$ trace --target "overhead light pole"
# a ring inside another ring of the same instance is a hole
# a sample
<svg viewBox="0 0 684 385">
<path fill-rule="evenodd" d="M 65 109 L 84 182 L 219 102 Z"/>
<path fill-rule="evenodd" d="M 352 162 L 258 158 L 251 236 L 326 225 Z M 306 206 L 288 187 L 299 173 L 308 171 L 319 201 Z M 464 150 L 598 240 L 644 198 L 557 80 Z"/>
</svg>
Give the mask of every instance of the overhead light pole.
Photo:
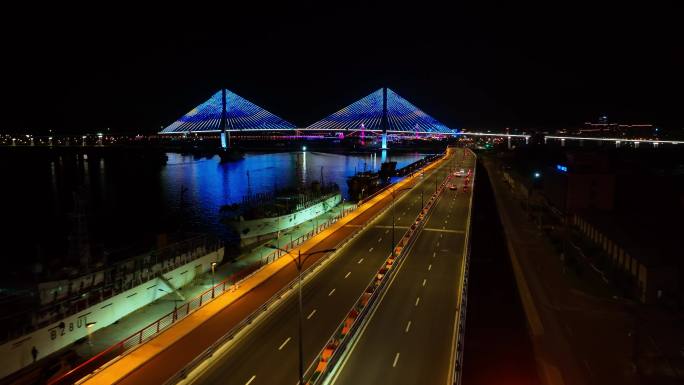
<svg viewBox="0 0 684 385">
<path fill-rule="evenodd" d="M 215 294 L 214 295 L 215 289 L 214 291 L 215 281 L 215 270 L 217 263 L 215 261 L 211 263 L 212 279 L 212 298 L 214 298 Z"/>
<path fill-rule="evenodd" d="M 298 304 L 299 322 L 298 339 L 299 361 L 299 384 L 305 384 L 303 380 L 304 373 L 303 366 L 303 315 L 302 292 L 302 272 L 304 264 L 312 255 L 333 252 L 337 249 L 328 249 L 320 250 L 309 253 L 302 254 L 299 248 L 296 258 L 290 251 L 278 247 L 271 244 L 267 244 L 266 247 L 271 249 L 278 250 L 287 254 L 293 259 L 298 272 Z M 302 255 L 306 257 L 302 261 Z"/>
</svg>

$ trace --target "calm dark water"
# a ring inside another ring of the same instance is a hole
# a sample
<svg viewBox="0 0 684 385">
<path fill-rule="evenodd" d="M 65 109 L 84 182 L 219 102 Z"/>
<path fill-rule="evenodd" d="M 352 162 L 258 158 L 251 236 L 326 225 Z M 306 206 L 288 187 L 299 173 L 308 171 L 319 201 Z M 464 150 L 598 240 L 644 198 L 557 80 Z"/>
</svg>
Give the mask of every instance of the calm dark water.
<svg viewBox="0 0 684 385">
<path fill-rule="evenodd" d="M 267 154 L 247 154 L 244 160 L 220 165 L 218 157 L 200 159 L 175 153 L 168 153 L 168 162 L 163 166 L 123 162 L 105 157 L 83 158 L 83 154 L 72 154 L 59 157 L 34 159 L 25 155 L 5 160 L 0 166 L 2 214 L 2 230 L 0 237 L 0 256 L 6 264 L 15 269 L 29 266 L 38 259 L 47 264 L 70 253 L 70 238 L 75 232 L 75 194 L 84 205 L 82 227 L 87 234 L 95 254 L 107 250 L 115 256 L 150 247 L 159 233 L 174 232 L 181 226 L 184 231 L 210 233 L 224 238 L 228 231 L 219 221 L 219 208 L 224 204 L 238 202 L 250 191 L 256 193 L 321 179 L 321 167 L 325 182 L 336 182 L 347 197 L 346 178 L 363 169 L 379 169 L 383 154 L 365 155 L 346 155 L 311 152 L 289 152 Z M 413 153 L 387 156 L 401 167 L 421 158 L 422 154 Z"/>
</svg>

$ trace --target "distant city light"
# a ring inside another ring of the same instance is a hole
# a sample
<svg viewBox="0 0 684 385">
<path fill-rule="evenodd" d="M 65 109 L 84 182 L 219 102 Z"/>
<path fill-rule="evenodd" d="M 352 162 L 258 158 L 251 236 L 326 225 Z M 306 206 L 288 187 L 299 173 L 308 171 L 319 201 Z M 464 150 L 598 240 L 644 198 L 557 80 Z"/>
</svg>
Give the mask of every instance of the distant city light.
<svg viewBox="0 0 684 385">
<path fill-rule="evenodd" d="M 539 178 L 541 176 L 540 172 L 535 172 L 534 175 L 535 178 Z"/>
<path fill-rule="evenodd" d="M 567 172 L 568 170 L 567 166 L 564 166 L 559 164 L 555 167 L 558 168 L 556 169 L 562 172 Z"/>
<path fill-rule="evenodd" d="M 302 151 L 306 151 L 307 149 L 306 145 L 305 147 L 304 145 L 302 148 Z"/>
</svg>

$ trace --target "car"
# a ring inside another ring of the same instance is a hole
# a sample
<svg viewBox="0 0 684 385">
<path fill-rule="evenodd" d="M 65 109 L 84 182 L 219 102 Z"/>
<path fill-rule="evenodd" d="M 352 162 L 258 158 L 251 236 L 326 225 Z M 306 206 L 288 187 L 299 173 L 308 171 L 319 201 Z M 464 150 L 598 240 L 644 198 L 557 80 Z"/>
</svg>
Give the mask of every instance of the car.
<svg viewBox="0 0 684 385">
<path fill-rule="evenodd" d="M 465 171 L 462 167 L 459 171 L 454 172 L 453 176 L 461 177 L 465 175 Z"/>
<path fill-rule="evenodd" d="M 459 188 L 455 185 L 452 184 L 448 186 L 450 190 L 456 190 Z"/>
</svg>

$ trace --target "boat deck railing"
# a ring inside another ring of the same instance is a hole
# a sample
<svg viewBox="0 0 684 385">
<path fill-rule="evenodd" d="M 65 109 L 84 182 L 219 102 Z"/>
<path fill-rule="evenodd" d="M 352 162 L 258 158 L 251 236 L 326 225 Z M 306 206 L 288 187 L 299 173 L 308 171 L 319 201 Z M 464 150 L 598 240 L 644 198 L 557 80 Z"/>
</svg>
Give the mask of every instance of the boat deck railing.
<svg viewBox="0 0 684 385">
<path fill-rule="evenodd" d="M 58 298 L 54 293 L 54 300 L 44 304 L 34 311 L 18 315 L 15 321 L 8 319 L 4 320 L 6 332 L 0 338 L 0 344 L 14 339 L 49 325 L 139 285 L 156 278 L 183 265 L 210 253 L 219 250 L 223 245 L 221 241 L 209 236 L 203 235 L 195 237 L 161 248 L 154 250 L 150 253 L 113 264 L 109 268 L 91 272 L 69 281 L 67 295 Z"/>
</svg>

